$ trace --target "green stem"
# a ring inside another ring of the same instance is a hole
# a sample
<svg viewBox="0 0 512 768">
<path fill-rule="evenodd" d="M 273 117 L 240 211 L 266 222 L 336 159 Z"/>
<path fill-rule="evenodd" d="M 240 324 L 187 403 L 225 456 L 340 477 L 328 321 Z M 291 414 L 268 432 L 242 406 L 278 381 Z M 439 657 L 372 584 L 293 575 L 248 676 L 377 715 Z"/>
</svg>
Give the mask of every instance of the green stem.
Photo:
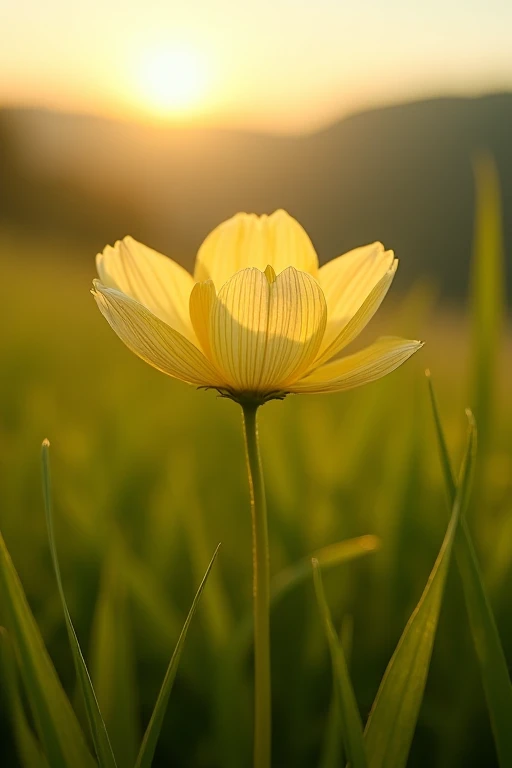
<svg viewBox="0 0 512 768">
<path fill-rule="evenodd" d="M 269 768 L 271 763 L 271 691 L 270 658 L 269 595 L 269 554 L 266 499 L 258 441 L 257 424 L 257 405 L 242 405 L 249 484 L 251 501 L 253 549 L 253 588 L 254 632 L 255 690 L 254 756 L 254 768 Z"/>
</svg>

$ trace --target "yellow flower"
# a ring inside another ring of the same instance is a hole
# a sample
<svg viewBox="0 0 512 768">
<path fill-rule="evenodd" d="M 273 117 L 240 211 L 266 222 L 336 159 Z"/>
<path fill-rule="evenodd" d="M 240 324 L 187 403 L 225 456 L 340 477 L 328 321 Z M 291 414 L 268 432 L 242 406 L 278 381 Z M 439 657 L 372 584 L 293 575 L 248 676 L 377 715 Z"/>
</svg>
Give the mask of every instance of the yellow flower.
<svg viewBox="0 0 512 768">
<path fill-rule="evenodd" d="M 368 347 L 344 357 L 341 352 L 357 337 L 379 307 L 394 277 L 399 261 L 379 243 L 355 249 L 319 268 L 317 256 L 310 239 L 299 223 L 282 210 L 267 216 L 240 213 L 213 229 L 199 249 L 193 276 L 175 262 L 129 237 L 97 255 L 98 280 L 94 281 L 93 293 L 99 308 L 117 334 L 132 351 L 148 363 L 172 377 L 200 386 L 214 388 L 238 401 L 264 401 L 290 393 L 338 392 L 370 382 L 394 370 L 422 346 L 421 342 L 389 337 L 381 338 Z"/>
</svg>

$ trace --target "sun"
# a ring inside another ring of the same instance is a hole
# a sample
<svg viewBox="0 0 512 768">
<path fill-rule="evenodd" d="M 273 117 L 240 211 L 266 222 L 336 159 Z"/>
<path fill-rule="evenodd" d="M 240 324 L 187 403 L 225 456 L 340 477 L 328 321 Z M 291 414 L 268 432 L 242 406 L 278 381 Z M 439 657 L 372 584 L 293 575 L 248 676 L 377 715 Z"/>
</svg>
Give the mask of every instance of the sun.
<svg viewBox="0 0 512 768">
<path fill-rule="evenodd" d="M 174 46 L 165 46 L 148 50 L 141 56 L 138 72 L 138 84 L 141 100 L 148 110 L 159 116 L 168 116 L 185 114 L 194 110 L 201 102 L 206 90 L 208 75 L 206 64 L 200 53 L 191 48 Z"/>
</svg>

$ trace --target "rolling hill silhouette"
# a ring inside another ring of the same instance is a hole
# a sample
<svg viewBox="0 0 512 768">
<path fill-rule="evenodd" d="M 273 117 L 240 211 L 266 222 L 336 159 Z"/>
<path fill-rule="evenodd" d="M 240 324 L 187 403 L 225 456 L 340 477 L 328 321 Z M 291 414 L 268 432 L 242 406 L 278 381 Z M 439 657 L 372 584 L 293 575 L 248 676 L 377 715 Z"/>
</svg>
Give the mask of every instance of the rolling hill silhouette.
<svg viewBox="0 0 512 768">
<path fill-rule="evenodd" d="M 281 206 L 296 216 L 310 233 L 322 262 L 367 241 L 381 240 L 401 258 L 398 285 L 405 288 L 421 276 L 431 276 L 440 286 L 444 296 L 461 297 L 467 289 L 473 225 L 473 201 L 472 155 L 480 149 L 489 149 L 496 158 L 502 187 L 505 237 L 509 264 L 512 239 L 512 93 L 474 98 L 443 98 L 382 108 L 350 116 L 319 132 L 303 136 L 280 136 L 218 129 L 150 127 L 91 117 L 27 109 L 0 109 L 0 217 L 12 226 L 22 227 L 42 236 L 57 233 L 73 238 L 92 253 L 128 233 L 190 266 L 199 243 L 212 227 L 239 210 L 269 212 Z"/>
</svg>

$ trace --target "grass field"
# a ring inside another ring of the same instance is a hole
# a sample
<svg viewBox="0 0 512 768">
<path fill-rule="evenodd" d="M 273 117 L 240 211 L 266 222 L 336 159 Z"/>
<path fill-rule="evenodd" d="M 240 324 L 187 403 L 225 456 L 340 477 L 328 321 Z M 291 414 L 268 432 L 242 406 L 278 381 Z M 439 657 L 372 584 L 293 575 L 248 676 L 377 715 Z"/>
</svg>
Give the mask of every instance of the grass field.
<svg viewBox="0 0 512 768">
<path fill-rule="evenodd" d="M 48 546 L 40 479 L 41 439 L 50 438 L 57 545 L 68 606 L 88 662 L 119 767 L 132 766 L 168 662 L 196 590 L 218 541 L 222 546 L 188 636 L 153 765 L 186 768 L 242 768 L 251 764 L 252 696 L 250 639 L 245 641 L 243 626 L 251 609 L 251 541 L 249 504 L 239 408 L 234 403 L 170 380 L 131 355 L 105 324 L 88 292 L 94 268 L 63 248 L 4 233 L 1 244 L 0 427 L 0 527 L 51 656 L 81 722 L 85 723 Z M 512 460 L 511 339 L 504 330 L 495 352 L 493 317 L 485 324 L 492 302 L 482 289 L 472 318 L 461 310 L 435 310 L 431 288 L 419 285 L 407 298 L 390 297 L 388 308 L 370 330 L 425 339 L 427 345 L 407 365 L 381 381 L 343 395 L 289 397 L 262 408 L 260 428 L 268 496 L 272 572 L 274 576 L 322 547 L 354 537 L 369 536 L 353 545 L 350 560 L 323 573 L 328 602 L 348 655 L 352 680 L 364 723 L 387 664 L 430 573 L 446 529 L 449 512 L 424 369 L 430 367 L 454 468 L 460 465 L 466 430 L 464 406 L 474 406 L 480 432 L 480 449 L 468 519 L 507 658 L 512 656 L 510 581 L 512 577 Z M 272 613 L 272 646 L 275 768 L 341 765 L 335 728 L 328 729 L 332 684 L 329 654 L 309 572 L 276 603 Z M 420 768 L 489 768 L 498 765 L 458 573 L 451 567 L 426 689 L 408 765 Z M 5 767 L 30 764 L 19 762 L 5 696 L 0 728 Z"/>
</svg>

